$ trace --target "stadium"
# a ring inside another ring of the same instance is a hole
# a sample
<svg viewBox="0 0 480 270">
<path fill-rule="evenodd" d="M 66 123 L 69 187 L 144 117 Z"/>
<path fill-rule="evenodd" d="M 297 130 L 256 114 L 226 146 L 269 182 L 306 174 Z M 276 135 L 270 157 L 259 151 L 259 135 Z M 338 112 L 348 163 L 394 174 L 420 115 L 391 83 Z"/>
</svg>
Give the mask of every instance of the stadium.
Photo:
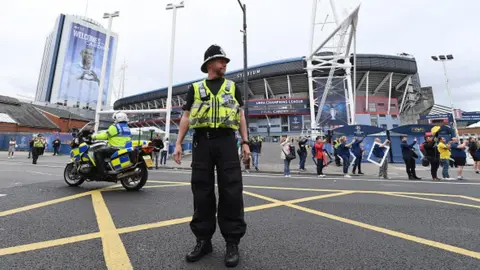
<svg viewBox="0 0 480 270">
<path fill-rule="evenodd" d="M 325 88 L 326 81 L 329 76 L 328 72 L 314 71 L 313 98 L 309 95 L 309 80 L 306 68 L 307 62 L 305 57 L 298 57 L 255 65 L 248 68 L 248 113 L 250 134 L 275 137 L 287 134 L 297 134 L 309 131 L 311 126 L 311 108 L 317 114 L 322 113 L 318 125 L 324 131 L 348 124 L 346 102 L 346 82 L 344 74 L 337 70 L 332 78 L 332 85 L 322 109 L 318 109 L 319 99 Z M 352 75 L 356 87 L 355 100 L 355 124 L 371 125 L 387 129 L 394 128 L 402 124 L 416 124 L 420 114 L 431 109 L 434 103 L 431 87 L 421 87 L 416 61 L 412 56 L 404 54 L 400 55 L 356 54 L 356 73 Z M 114 104 L 114 110 L 166 109 L 167 87 L 151 91 L 119 99 Z M 172 99 L 172 133 L 176 133 L 187 91 L 192 83 L 204 79 L 198 79 L 173 86 Z M 165 122 L 164 117 L 159 114 L 131 114 L 132 126 L 158 126 L 162 129 Z M 238 90 L 243 92 L 243 70 L 237 70 L 226 73 L 225 78 L 235 81 Z M 351 64 L 354 60 L 353 54 L 350 59 Z"/>
</svg>

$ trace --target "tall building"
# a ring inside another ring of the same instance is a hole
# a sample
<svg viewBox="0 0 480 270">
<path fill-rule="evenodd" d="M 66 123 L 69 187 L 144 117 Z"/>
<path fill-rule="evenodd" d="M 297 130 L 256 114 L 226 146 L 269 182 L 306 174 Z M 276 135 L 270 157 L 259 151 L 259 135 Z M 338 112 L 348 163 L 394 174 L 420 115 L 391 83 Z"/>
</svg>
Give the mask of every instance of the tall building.
<svg viewBox="0 0 480 270">
<path fill-rule="evenodd" d="M 39 75 L 35 99 L 36 103 L 48 104 L 48 103 L 84 109 L 96 109 L 102 63 L 104 55 L 104 48 L 106 40 L 107 30 L 98 23 L 90 19 L 78 16 L 61 14 L 56 20 L 54 30 L 47 36 Z M 103 106 L 110 104 L 110 100 L 118 39 L 117 33 L 111 33 L 104 88 L 102 102 Z"/>
</svg>

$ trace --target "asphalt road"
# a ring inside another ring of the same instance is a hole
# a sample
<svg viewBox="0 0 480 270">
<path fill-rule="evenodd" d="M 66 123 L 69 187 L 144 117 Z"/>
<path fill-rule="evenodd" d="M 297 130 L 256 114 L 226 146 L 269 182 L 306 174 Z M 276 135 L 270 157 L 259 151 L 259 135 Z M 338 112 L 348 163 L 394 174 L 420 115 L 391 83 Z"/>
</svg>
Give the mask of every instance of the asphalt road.
<svg viewBox="0 0 480 270">
<path fill-rule="evenodd" d="M 440 182 L 397 180 L 327 178 L 319 179 L 313 176 L 294 176 L 286 178 L 276 175 L 251 173 L 244 175 L 246 220 L 248 225 L 247 232 L 240 245 L 241 262 L 237 269 L 480 269 L 480 183 L 473 181 Z M 146 188 L 139 192 L 127 192 L 109 183 L 85 183 L 79 188 L 68 187 L 63 181 L 63 157 L 41 157 L 37 166 L 22 158 L 10 160 L 0 156 L 0 260 L 0 269 L 145 269 L 223 269 L 224 242 L 218 230 L 213 239 L 214 253 L 194 264 L 185 263 L 184 256 L 195 243 L 188 224 L 192 213 L 192 197 L 189 183 L 190 171 L 152 170 Z"/>
</svg>

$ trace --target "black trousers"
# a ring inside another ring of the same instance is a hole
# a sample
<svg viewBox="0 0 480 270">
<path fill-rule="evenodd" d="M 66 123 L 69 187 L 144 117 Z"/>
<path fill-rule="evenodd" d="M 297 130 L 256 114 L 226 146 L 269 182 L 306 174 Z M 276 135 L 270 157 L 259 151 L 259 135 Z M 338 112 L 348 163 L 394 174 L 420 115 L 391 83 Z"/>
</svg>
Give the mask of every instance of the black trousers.
<svg viewBox="0 0 480 270">
<path fill-rule="evenodd" d="M 316 162 L 317 171 L 317 175 L 323 175 L 324 162 L 323 159 L 317 159 Z"/>
<path fill-rule="evenodd" d="M 415 159 L 412 157 L 408 159 L 404 158 L 404 160 L 406 167 L 406 171 L 409 178 L 412 178 L 417 177 L 416 174 L 415 168 L 416 166 Z"/>
<path fill-rule="evenodd" d="M 238 244 L 246 231 L 246 225 L 244 218 L 243 185 L 242 181 L 241 168 L 236 145 L 236 139 L 233 132 L 222 131 L 219 134 L 202 132 L 196 132 L 193 139 L 192 156 L 192 167 L 191 186 L 193 194 L 193 200 L 194 212 L 190 227 L 195 236 L 200 240 L 206 240 L 211 239 L 216 229 L 216 220 L 215 216 L 217 211 L 215 191 L 215 177 L 214 170 L 216 167 L 217 173 L 218 190 L 219 196 L 218 201 L 218 213 L 217 218 L 221 233 L 227 243 L 234 243 Z"/>
<path fill-rule="evenodd" d="M 358 168 L 358 172 L 360 173 L 362 172 L 361 167 L 362 156 L 356 156 L 355 161 L 353 168 L 353 172 L 356 172 L 357 166 Z"/>
<path fill-rule="evenodd" d="M 52 154 L 55 155 L 59 155 L 59 151 L 57 150 L 59 150 L 59 146 L 53 146 L 54 153 Z"/>
<path fill-rule="evenodd" d="M 438 178 L 437 176 L 438 168 L 440 167 L 440 163 L 439 159 L 433 158 L 428 158 L 429 162 L 430 160 L 431 174 L 432 178 Z"/>
<path fill-rule="evenodd" d="M 33 147 L 32 150 L 32 164 L 37 164 L 37 161 L 39 156 L 44 148 L 42 147 Z"/>
<path fill-rule="evenodd" d="M 105 172 L 105 164 L 104 159 L 106 158 L 110 158 L 117 150 L 117 148 L 106 146 L 108 147 L 101 148 L 95 151 L 94 155 L 95 157 L 97 172 L 101 175 L 103 175 Z"/>
</svg>

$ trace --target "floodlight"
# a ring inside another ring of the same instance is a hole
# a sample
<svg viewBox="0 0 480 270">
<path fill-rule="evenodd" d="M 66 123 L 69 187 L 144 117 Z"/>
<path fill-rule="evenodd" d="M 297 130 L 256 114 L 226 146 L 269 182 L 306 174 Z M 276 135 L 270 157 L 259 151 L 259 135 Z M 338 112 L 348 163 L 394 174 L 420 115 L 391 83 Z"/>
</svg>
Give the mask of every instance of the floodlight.
<svg viewBox="0 0 480 270">
<path fill-rule="evenodd" d="M 431 56 L 431 57 L 434 61 L 438 61 L 438 57 L 436 56 Z"/>
</svg>

